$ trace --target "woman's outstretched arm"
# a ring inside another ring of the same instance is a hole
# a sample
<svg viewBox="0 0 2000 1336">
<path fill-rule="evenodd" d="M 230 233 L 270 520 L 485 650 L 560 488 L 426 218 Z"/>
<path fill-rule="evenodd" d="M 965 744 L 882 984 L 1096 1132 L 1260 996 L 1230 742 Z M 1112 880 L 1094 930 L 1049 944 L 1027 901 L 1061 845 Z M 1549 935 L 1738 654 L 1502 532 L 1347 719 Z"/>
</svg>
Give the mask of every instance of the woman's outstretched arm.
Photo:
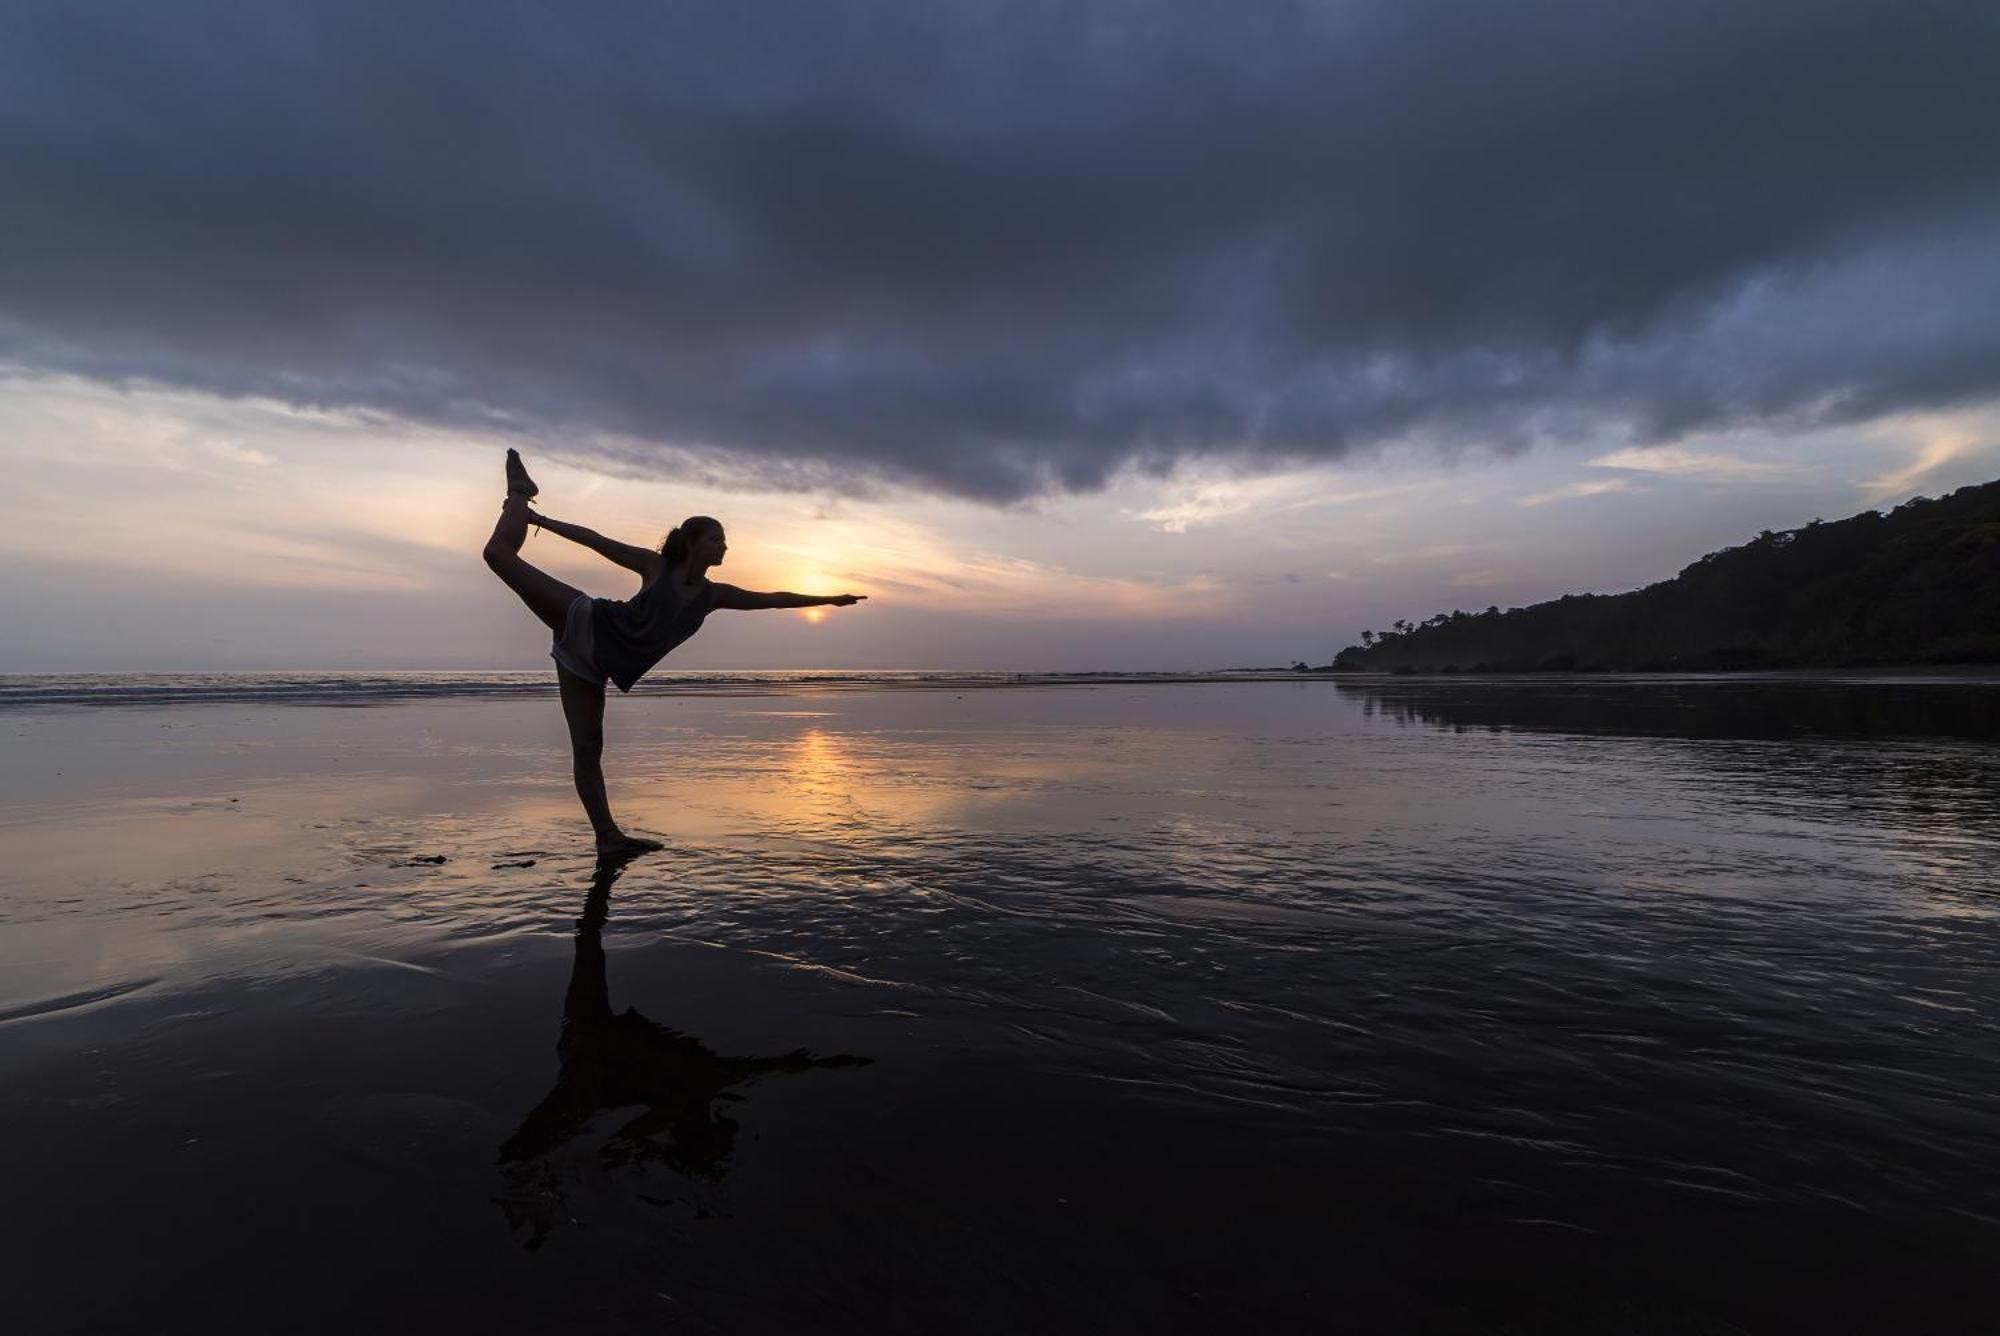
<svg viewBox="0 0 2000 1336">
<path fill-rule="evenodd" d="M 863 595 L 843 594 L 828 596 L 818 596 L 779 591 L 775 592 L 749 591 L 716 582 L 714 607 L 718 609 L 753 610 L 802 608 L 822 606 L 849 606 L 868 597 Z"/>
<path fill-rule="evenodd" d="M 588 528 L 538 515 L 531 515 L 530 523 L 591 549 L 613 562 L 645 576 L 650 575 L 655 564 L 662 560 L 658 552 L 609 539 Z"/>
</svg>

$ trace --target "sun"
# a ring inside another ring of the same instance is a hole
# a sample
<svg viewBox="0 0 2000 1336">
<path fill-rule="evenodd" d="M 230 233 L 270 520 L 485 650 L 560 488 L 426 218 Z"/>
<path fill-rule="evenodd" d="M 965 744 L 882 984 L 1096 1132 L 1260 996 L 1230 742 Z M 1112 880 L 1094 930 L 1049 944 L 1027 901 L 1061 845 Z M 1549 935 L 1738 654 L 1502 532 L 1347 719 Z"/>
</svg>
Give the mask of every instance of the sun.
<svg viewBox="0 0 2000 1336">
<path fill-rule="evenodd" d="M 795 569 L 785 588 L 817 594 L 826 592 L 829 584 L 819 563 L 815 561 L 811 561 Z M 798 610 L 808 623 L 816 624 L 824 620 L 828 610 L 823 607 L 813 607 Z"/>
</svg>

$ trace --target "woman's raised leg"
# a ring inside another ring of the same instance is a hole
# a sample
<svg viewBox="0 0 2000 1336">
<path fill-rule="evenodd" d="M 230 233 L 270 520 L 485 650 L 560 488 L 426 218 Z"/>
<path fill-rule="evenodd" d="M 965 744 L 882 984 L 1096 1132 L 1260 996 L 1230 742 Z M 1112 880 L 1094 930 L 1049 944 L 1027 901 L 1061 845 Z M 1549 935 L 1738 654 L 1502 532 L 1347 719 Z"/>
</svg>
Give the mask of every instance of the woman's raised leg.
<svg viewBox="0 0 2000 1336">
<path fill-rule="evenodd" d="M 527 497 L 510 493 L 483 551 L 484 561 L 558 637 L 562 633 L 569 607 L 582 592 L 528 563 L 518 554 L 526 539 L 531 517 Z"/>
</svg>

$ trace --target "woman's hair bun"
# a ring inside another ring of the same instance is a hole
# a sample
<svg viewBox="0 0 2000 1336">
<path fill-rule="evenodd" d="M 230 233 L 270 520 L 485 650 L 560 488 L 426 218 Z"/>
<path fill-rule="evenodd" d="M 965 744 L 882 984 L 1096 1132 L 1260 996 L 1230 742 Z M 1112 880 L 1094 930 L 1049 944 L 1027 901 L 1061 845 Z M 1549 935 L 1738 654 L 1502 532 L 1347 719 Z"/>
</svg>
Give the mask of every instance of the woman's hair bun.
<svg viewBox="0 0 2000 1336">
<path fill-rule="evenodd" d="M 685 561 L 689 554 L 692 540 L 691 535 L 696 530 L 720 529 L 720 522 L 708 516 L 690 516 L 670 532 L 663 541 L 661 551 L 670 564 Z"/>
</svg>

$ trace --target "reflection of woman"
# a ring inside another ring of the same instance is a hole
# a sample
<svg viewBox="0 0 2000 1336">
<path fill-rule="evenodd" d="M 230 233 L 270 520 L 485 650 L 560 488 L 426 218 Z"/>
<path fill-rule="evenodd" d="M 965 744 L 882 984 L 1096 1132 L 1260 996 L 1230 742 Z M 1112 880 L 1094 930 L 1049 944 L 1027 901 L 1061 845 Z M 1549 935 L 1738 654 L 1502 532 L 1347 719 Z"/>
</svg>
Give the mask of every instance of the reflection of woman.
<svg viewBox="0 0 2000 1336">
<path fill-rule="evenodd" d="M 722 562 L 727 547 L 721 524 L 706 516 L 690 517 L 670 533 L 658 550 L 622 544 L 585 528 L 535 515 L 527 503 L 539 493 L 514 450 L 507 450 L 508 494 L 483 556 L 487 564 L 552 630 L 559 688 L 572 743 L 574 784 L 595 832 L 599 853 L 633 852 L 661 847 L 658 842 L 625 835 L 611 817 L 601 766 L 606 680 L 625 692 L 670 651 L 699 630 L 708 612 L 717 609 L 749 610 L 851 605 L 866 596 L 751 592 L 707 580 L 706 571 Z M 593 598 L 524 561 L 519 554 L 532 523 L 589 548 L 642 577 L 640 592 L 627 602 Z"/>
<path fill-rule="evenodd" d="M 871 1059 L 849 1055 L 818 1057 L 802 1049 L 774 1057 L 730 1057 L 716 1054 L 697 1039 L 645 1018 L 633 1008 L 614 1014 L 609 1001 L 602 930 L 608 914 L 611 887 L 625 869 L 625 859 L 600 859 L 577 928 L 574 959 L 557 1047 L 561 1068 L 555 1085 L 500 1148 L 500 1163 L 514 1167 L 515 1192 L 501 1203 L 517 1227 L 525 1223 L 531 1230 L 530 1246 L 538 1245 L 552 1224 L 552 1174 L 536 1171 L 535 1162 L 579 1134 L 600 1110 L 642 1106 L 644 1110 L 613 1133 L 599 1154 L 615 1164 L 657 1161 L 686 1176 L 720 1180 L 733 1150 L 737 1124 L 712 1108 L 725 1091 L 769 1074 L 867 1064 Z"/>
</svg>

